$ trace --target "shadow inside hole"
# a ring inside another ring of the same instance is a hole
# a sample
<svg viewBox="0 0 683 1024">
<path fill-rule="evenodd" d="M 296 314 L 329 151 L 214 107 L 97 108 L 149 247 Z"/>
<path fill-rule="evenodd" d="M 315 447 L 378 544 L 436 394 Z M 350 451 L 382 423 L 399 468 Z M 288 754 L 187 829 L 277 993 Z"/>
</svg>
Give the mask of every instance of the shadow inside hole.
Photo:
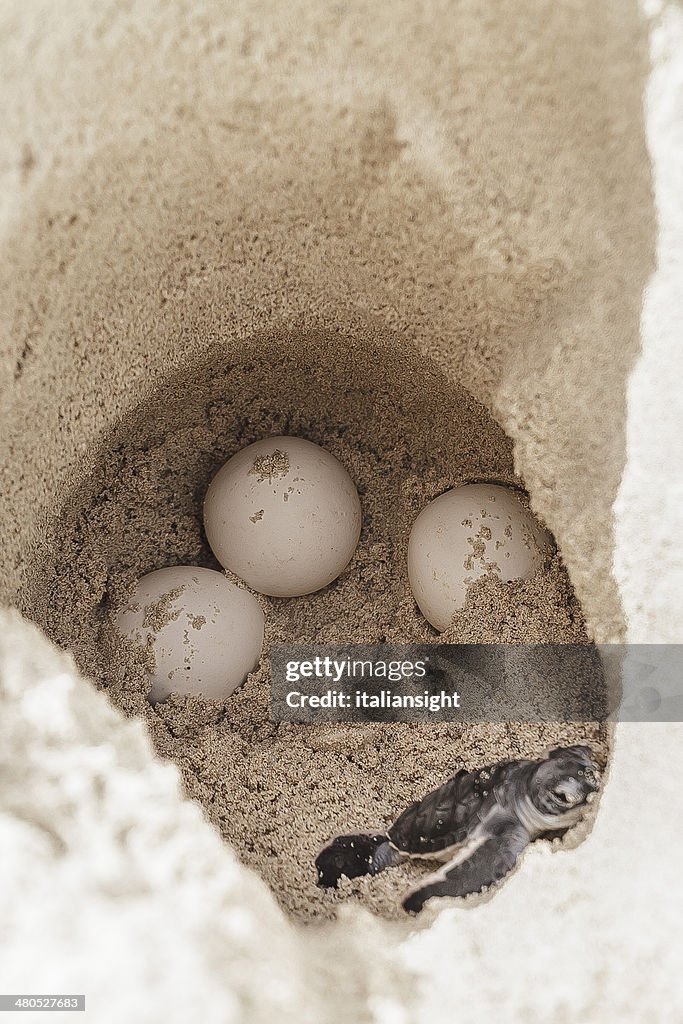
<svg viewBox="0 0 683 1024">
<path fill-rule="evenodd" d="M 24 599 L 25 609 L 43 625 L 54 639 L 77 650 L 83 619 L 115 598 L 122 581 L 168 565 L 187 563 L 219 568 L 204 538 L 201 516 L 202 501 L 212 475 L 233 453 L 263 437 L 284 434 L 300 435 L 326 447 L 345 464 L 358 488 L 363 506 L 363 529 L 359 550 L 361 562 L 372 547 L 380 562 L 401 556 L 411 522 L 425 501 L 451 485 L 482 477 L 515 483 L 510 440 L 480 404 L 412 351 L 397 352 L 395 346 L 363 345 L 336 335 L 308 332 L 304 335 L 268 337 L 229 355 L 221 345 L 207 352 L 202 363 L 173 373 L 102 441 L 95 469 L 68 498 L 50 542 L 52 549 L 44 559 L 45 572 Z M 77 600 L 88 590 L 91 602 Z"/>
</svg>

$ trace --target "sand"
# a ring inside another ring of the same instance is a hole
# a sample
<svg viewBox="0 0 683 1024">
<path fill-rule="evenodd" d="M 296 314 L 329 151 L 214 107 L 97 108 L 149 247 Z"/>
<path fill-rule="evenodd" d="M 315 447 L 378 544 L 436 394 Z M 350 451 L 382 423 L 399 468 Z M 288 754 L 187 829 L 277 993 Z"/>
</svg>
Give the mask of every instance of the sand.
<svg viewBox="0 0 683 1024">
<path fill-rule="evenodd" d="M 654 267 L 654 214 L 642 121 L 647 31 L 635 3 L 537 0 L 482 5 L 434 0 L 404 8 L 358 0 L 332 5 L 238 1 L 224 14 L 212 0 L 104 5 L 13 1 L 2 5 L 0 41 L 6 98 L 0 136 L 0 291 L 0 602 L 25 607 L 70 640 L 82 615 L 79 660 L 92 648 L 90 598 L 105 591 L 112 566 L 131 572 L 148 544 L 141 512 L 119 548 L 65 566 L 72 589 L 52 611 L 51 562 L 71 545 L 70 516 L 94 503 L 81 489 L 106 458 L 120 466 L 111 442 L 162 387 L 179 397 L 198 363 L 252 365 L 252 410 L 269 430 L 275 381 L 261 399 L 265 342 L 312 343 L 324 357 L 323 376 L 370 341 L 391 353 L 380 360 L 399 381 L 406 352 L 465 387 L 493 412 L 515 445 L 514 463 L 558 541 L 590 630 L 601 641 L 626 635 L 613 569 L 612 508 L 626 458 L 627 385 L 638 355 L 642 295 Z M 6 966 L 31 986 L 37 961 L 52 966 L 55 986 L 85 978 L 102 1020 L 223 1020 L 237 995 L 242 1021 L 448 1020 L 456 993 L 463 1022 L 495 1019 L 505 996 L 514 1022 L 560 1018 L 635 1021 L 669 1013 L 677 974 L 678 833 L 671 768 L 682 746 L 676 731 L 620 727 L 608 786 L 590 841 L 565 856 L 530 850 L 518 874 L 478 911 L 449 907 L 418 936 L 355 912 L 330 929 L 292 929 L 253 898 L 254 878 L 233 865 L 196 816 L 196 805 L 174 799 L 172 773 L 148 755 L 140 731 L 73 675 L 29 630 L 3 614 L 4 663 L 12 686 L 1 720 L 11 738 L 3 774 L 21 800 L 23 817 L 10 816 Z M 622 594 L 656 637 L 675 638 L 672 559 L 658 498 L 678 435 L 660 406 L 678 356 L 672 281 L 680 246 L 665 193 L 678 194 L 675 156 L 659 160 L 658 203 L 663 219 L 659 285 L 651 295 L 663 315 L 642 334 L 653 385 L 631 392 L 629 452 L 635 438 L 646 473 L 632 478 L 624 503 L 632 528 L 620 544 Z M 676 69 L 654 75 L 651 139 L 676 136 Z M 185 513 L 162 524 L 144 571 L 175 557 L 174 529 L 186 535 L 178 550 L 199 552 L 191 501 Z M 47 818 L 63 844 L 51 855 L 29 827 Z M 152 443 L 167 453 L 192 446 L 164 426 Z M 145 710 L 132 682 L 115 700 L 134 714 Z M 254 933 L 248 956 L 232 928 L 246 915 Z M 675 47 L 676 34 L 661 34 L 655 5 L 651 5 L 659 51 Z M 26 716 L 50 696 L 50 719 Z M 96 758 L 110 755 L 104 792 Z M 217 727 L 197 728 L 204 743 Z"/>
<path fill-rule="evenodd" d="M 251 359 L 222 368 L 217 355 L 146 401 L 100 445 L 97 466 L 67 502 L 46 543 L 43 563 L 35 566 L 21 600 L 25 613 L 40 623 L 55 642 L 73 651 L 78 664 L 127 713 L 145 718 L 159 754 L 179 764 L 188 795 L 196 799 L 245 864 L 267 879 L 283 909 L 302 920 L 332 916 L 339 902 L 354 899 L 384 916 L 401 916 L 399 895 L 417 869 L 409 867 L 327 893 L 316 887 L 313 860 L 322 843 L 337 832 L 388 825 L 409 802 L 433 788 L 460 767 L 490 764 L 507 757 L 538 756 L 552 744 L 587 740 L 604 760 L 607 750 L 607 729 L 596 724 L 422 724 L 312 725 L 271 722 L 268 650 L 276 642 L 499 642 L 586 641 L 586 624 L 558 552 L 528 582 L 504 585 L 484 580 L 471 589 L 467 605 L 441 637 L 420 616 L 406 581 L 406 546 L 411 524 L 425 503 L 451 485 L 484 479 L 523 486 L 513 470 L 510 441 L 483 407 L 461 388 L 406 353 L 399 367 L 368 345 L 340 351 L 331 363 L 319 338 L 293 345 L 291 339 L 274 338 L 262 344 L 257 377 Z M 170 564 L 195 564 L 219 569 L 201 530 L 201 502 L 211 476 L 229 455 L 266 434 L 293 433 L 325 445 L 350 471 L 363 501 L 363 530 L 356 554 L 337 582 L 314 595 L 292 599 L 259 598 L 267 615 L 266 641 L 260 666 L 241 690 L 222 703 L 177 697 L 152 709 L 146 700 L 145 653 L 131 651 L 112 628 L 111 617 L 139 575 Z"/>
<path fill-rule="evenodd" d="M 416 8 L 406 22 L 358 3 L 326 14 L 308 6 L 298 19 L 267 3 L 257 14 L 241 8 L 223 28 L 201 3 L 191 24 L 171 8 L 136 10 L 137 38 L 72 8 L 65 39 L 78 40 L 79 60 L 45 64 L 44 102 L 62 104 L 43 117 L 13 122 L 21 206 L 15 220 L 6 220 L 6 257 L 0 270 L 6 331 L 1 350 L 0 599 L 33 617 L 132 713 L 145 710 L 131 683 L 100 661 L 100 620 L 132 576 L 180 561 L 211 565 L 200 531 L 197 509 L 210 474 L 237 447 L 273 432 L 300 432 L 340 455 L 362 490 L 366 531 L 354 566 L 328 597 L 270 609 L 270 636 L 414 639 L 421 629 L 401 574 L 407 523 L 428 497 L 460 479 L 526 480 L 536 507 L 555 534 L 596 640 L 619 639 L 625 629 L 612 572 L 611 510 L 624 458 L 624 381 L 637 351 L 639 304 L 651 257 L 649 183 L 640 124 L 641 31 L 633 10 L 520 3 L 511 19 L 500 6 L 486 15 L 462 3 L 452 18 L 435 5 Z M 504 627 L 520 638 L 572 638 L 584 628 L 564 571 L 558 567 L 502 607 L 500 594 L 481 594 L 459 627 L 462 639 L 499 638 Z M 302 827 L 279 833 L 272 862 L 305 872 L 320 831 L 346 826 L 349 813 L 394 814 L 408 794 L 399 788 L 381 807 L 349 799 L 355 778 L 311 817 L 318 831 L 301 854 L 292 846 Z M 156 713 L 150 721 L 160 753 L 172 749 L 192 793 L 203 785 L 188 751 L 206 763 L 215 724 L 179 742 Z M 202 802 L 248 863 L 254 828 L 239 826 L 231 796 L 214 808 L 210 784 Z M 224 757 L 214 776 L 240 780 L 256 748 L 251 733 L 271 727 L 256 715 L 235 732 L 247 762 Z M 414 780 L 420 792 L 469 755 L 461 736 L 452 751 L 423 741 L 435 763 Z M 514 740 L 472 741 L 472 757 L 495 760 L 517 745 L 533 753 L 537 739 L 520 731 Z M 320 899 L 309 883 L 283 876 L 277 887 L 292 907 Z M 392 741 L 383 773 L 397 779 L 409 760 Z M 261 742 L 277 767 L 282 749 L 267 735 Z M 483 414 L 484 406 L 498 415 L 508 437 Z"/>
</svg>

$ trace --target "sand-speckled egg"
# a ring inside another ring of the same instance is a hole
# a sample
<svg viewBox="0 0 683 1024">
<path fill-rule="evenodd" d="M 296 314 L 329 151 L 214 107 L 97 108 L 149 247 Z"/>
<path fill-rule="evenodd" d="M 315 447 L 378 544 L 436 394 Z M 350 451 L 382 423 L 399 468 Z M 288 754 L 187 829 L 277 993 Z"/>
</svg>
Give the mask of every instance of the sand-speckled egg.
<svg viewBox="0 0 683 1024">
<path fill-rule="evenodd" d="M 361 531 L 361 507 L 356 487 L 344 466 L 326 450 L 307 440 L 295 437 L 276 436 L 258 441 L 237 453 L 215 475 L 209 486 L 204 503 L 204 522 L 207 539 L 218 561 L 258 592 L 277 597 L 300 596 L 318 591 L 336 579 L 352 558 Z"/>
<path fill-rule="evenodd" d="M 413 525 L 408 544 L 408 572 L 411 589 L 422 614 L 439 632 L 446 629 L 456 611 L 464 606 L 469 586 L 487 573 L 504 582 L 528 578 L 543 564 L 552 548 L 552 539 L 512 488 L 485 483 L 458 486 L 440 495 L 424 508 Z"/>
<path fill-rule="evenodd" d="M 140 579 L 125 604 L 115 615 L 114 622 L 117 629 L 136 645 L 146 649 L 145 663 L 151 683 L 149 698 L 152 703 L 164 700 L 172 693 L 201 695 L 209 699 L 224 699 L 245 681 L 247 674 L 258 665 L 264 637 L 264 614 L 255 597 L 228 580 L 221 572 L 186 565 L 156 570 Z"/>
</svg>

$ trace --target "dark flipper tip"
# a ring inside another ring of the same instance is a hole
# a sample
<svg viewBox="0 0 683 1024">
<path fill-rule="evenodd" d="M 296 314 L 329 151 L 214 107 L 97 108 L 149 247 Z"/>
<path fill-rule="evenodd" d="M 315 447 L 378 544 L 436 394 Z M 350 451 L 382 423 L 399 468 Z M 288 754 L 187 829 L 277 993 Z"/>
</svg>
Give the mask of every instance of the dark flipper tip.
<svg viewBox="0 0 683 1024">
<path fill-rule="evenodd" d="M 380 846 L 387 842 L 387 835 L 358 835 L 337 836 L 321 851 L 315 861 L 318 877 L 318 886 L 335 889 L 341 877 L 353 878 L 362 876 L 372 872 L 374 855 Z"/>
<path fill-rule="evenodd" d="M 428 897 L 427 889 L 412 892 L 405 897 L 402 903 L 403 908 L 406 913 L 417 914 L 421 911 Z"/>
</svg>

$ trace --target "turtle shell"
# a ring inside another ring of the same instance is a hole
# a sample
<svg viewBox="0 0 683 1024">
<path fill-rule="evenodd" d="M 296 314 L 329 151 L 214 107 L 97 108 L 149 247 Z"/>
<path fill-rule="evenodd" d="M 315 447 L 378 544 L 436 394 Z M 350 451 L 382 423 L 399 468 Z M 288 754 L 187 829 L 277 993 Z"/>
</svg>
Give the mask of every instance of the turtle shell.
<svg viewBox="0 0 683 1024">
<path fill-rule="evenodd" d="M 411 855 L 437 855 L 442 851 L 464 842 L 497 804 L 494 787 L 503 784 L 520 762 L 507 762 L 491 767 L 486 767 L 470 772 L 461 770 L 444 784 L 407 808 L 390 828 L 388 834 L 390 841 L 399 851 Z"/>
</svg>

